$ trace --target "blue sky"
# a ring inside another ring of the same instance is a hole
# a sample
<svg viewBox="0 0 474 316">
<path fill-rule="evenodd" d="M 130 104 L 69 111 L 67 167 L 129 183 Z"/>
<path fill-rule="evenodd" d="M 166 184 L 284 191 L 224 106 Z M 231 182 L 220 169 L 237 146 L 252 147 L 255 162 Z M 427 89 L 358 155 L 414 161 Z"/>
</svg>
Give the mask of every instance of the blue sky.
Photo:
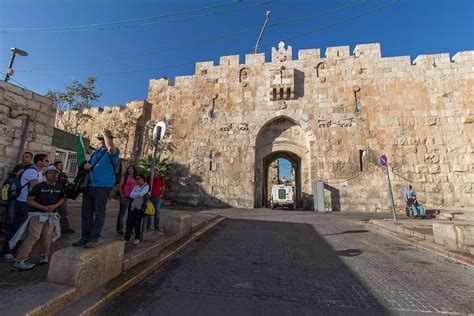
<svg viewBox="0 0 474 316">
<path fill-rule="evenodd" d="M 98 74 L 98 90 L 103 94 L 100 105 L 123 104 L 129 100 L 145 99 L 149 79 L 194 74 L 194 65 L 190 64 L 166 69 L 108 75 L 100 73 L 123 72 L 139 69 L 155 68 L 201 60 L 209 60 L 216 56 L 233 54 L 243 51 L 252 51 L 260 30 L 179 49 L 157 52 L 166 47 L 210 38 L 246 29 L 259 28 L 263 23 L 266 10 L 271 10 L 270 24 L 346 5 L 353 6 L 296 22 L 268 28 L 261 45 L 263 45 L 343 20 L 368 11 L 391 1 L 367 0 L 298 1 L 284 0 L 277 1 L 263 0 L 234 1 L 230 0 L 175 1 L 75 0 L 0 0 L 0 73 L 6 70 L 11 47 L 17 47 L 29 52 L 29 57 L 18 57 L 15 62 L 14 84 L 21 84 L 42 95 L 49 89 L 60 89 L 75 79 L 84 80 L 87 74 Z M 452 56 L 457 51 L 474 50 L 474 0 L 400 0 L 394 4 L 376 12 L 348 22 L 285 42 L 293 47 L 295 58 L 297 50 L 303 48 L 321 48 L 323 53 L 328 46 L 350 45 L 351 49 L 358 43 L 381 42 L 383 56 L 409 55 L 413 58 L 420 54 L 449 52 Z M 6 28 L 31 28 L 64 27 L 95 24 L 134 19 L 192 10 L 222 4 L 222 6 L 161 19 L 159 23 L 101 31 L 77 32 L 29 32 L 25 33 L 1 32 Z M 228 13 L 195 18 L 189 16 L 226 11 L 235 10 Z M 270 57 L 270 46 L 260 49 Z M 172 23 L 171 19 L 182 19 Z"/>
</svg>

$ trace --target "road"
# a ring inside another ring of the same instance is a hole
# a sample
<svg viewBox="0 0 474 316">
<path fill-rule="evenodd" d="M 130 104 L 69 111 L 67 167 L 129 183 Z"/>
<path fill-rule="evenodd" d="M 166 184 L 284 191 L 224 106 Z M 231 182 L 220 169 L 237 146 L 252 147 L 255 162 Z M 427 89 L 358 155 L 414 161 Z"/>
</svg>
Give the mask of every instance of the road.
<svg viewBox="0 0 474 316">
<path fill-rule="evenodd" d="M 214 211 L 230 217 L 207 235 L 194 243 L 168 263 L 100 311 L 99 315 L 311 315 L 321 314 L 344 315 L 412 315 L 474 313 L 474 269 L 460 264 L 371 230 L 359 224 L 360 214 L 322 214 L 300 211 L 231 209 Z"/>
</svg>

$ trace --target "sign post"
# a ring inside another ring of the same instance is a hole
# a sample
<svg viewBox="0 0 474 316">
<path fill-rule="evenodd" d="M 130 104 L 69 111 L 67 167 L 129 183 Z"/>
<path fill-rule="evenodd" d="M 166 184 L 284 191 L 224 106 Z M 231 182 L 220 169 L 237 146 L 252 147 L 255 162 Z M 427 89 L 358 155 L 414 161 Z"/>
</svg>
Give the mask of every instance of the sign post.
<svg viewBox="0 0 474 316">
<path fill-rule="evenodd" d="M 395 221 L 397 221 L 395 207 L 394 199 L 393 194 L 390 177 L 388 167 L 388 159 L 386 155 L 384 153 L 379 159 L 381 166 L 385 167 L 386 175 L 387 175 L 389 194 L 391 199 L 391 203 L 393 219 Z"/>
</svg>

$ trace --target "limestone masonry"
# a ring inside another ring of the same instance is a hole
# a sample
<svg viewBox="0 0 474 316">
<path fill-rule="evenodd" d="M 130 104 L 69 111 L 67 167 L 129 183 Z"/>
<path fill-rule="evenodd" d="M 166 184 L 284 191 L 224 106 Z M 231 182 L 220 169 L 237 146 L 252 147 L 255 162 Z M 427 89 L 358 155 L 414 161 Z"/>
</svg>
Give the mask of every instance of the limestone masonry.
<svg viewBox="0 0 474 316">
<path fill-rule="evenodd" d="M 17 158 L 21 156 L 21 141 L 24 137 L 25 145 L 23 151 L 30 151 L 34 153 L 45 153 L 54 156 L 54 149 L 52 145 L 53 128 L 53 124 L 56 113 L 57 104 L 50 99 L 4 81 L 0 81 L 0 180 L 6 179 L 8 170 L 11 171 L 17 162 Z M 28 128 L 28 132 L 24 134 L 27 117 L 31 118 Z"/>
<path fill-rule="evenodd" d="M 174 85 L 167 79 L 150 80 L 147 101 L 137 101 L 124 108 L 94 109 L 95 123 L 87 127 L 89 134 L 104 125 L 136 126 L 128 137 L 127 154 L 130 159 L 151 151 L 149 142 L 151 129 L 157 121 L 166 120 L 170 127 L 165 140 L 166 153 L 176 165 L 175 179 L 168 194 L 170 198 L 195 205 L 247 207 L 260 207 L 266 204 L 269 195 L 267 183 L 269 167 L 275 158 L 286 158 L 296 166 L 296 190 L 299 207 L 312 208 L 312 182 L 323 179 L 326 190 L 326 205 L 333 210 L 375 211 L 388 210 L 390 206 L 385 173 L 378 165 L 378 157 L 387 154 L 398 211 L 404 209 L 402 190 L 410 181 L 418 194 L 419 200 L 429 207 L 474 205 L 473 185 L 474 181 L 474 51 L 459 52 L 450 58 L 449 54 L 420 55 L 411 62 L 409 56 L 381 58 L 380 44 L 358 44 L 351 55 L 348 46 L 330 47 L 322 58 L 320 49 L 299 50 L 297 60 L 293 60 L 291 47 L 280 42 L 279 48 L 272 48 L 271 62 L 265 62 L 265 54 L 248 54 L 241 62 L 238 56 L 221 56 L 219 66 L 209 62 L 197 62 L 195 75 L 176 77 Z"/>
</svg>

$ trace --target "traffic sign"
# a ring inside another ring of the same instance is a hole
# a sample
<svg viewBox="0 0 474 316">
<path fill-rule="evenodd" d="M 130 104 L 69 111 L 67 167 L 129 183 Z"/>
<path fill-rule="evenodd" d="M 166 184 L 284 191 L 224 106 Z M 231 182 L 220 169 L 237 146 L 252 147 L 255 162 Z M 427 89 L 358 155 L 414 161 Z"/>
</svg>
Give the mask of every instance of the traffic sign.
<svg viewBox="0 0 474 316">
<path fill-rule="evenodd" d="M 380 158 L 379 160 L 381 165 L 383 166 L 387 166 L 388 159 L 386 155 L 384 153 Z"/>
</svg>

